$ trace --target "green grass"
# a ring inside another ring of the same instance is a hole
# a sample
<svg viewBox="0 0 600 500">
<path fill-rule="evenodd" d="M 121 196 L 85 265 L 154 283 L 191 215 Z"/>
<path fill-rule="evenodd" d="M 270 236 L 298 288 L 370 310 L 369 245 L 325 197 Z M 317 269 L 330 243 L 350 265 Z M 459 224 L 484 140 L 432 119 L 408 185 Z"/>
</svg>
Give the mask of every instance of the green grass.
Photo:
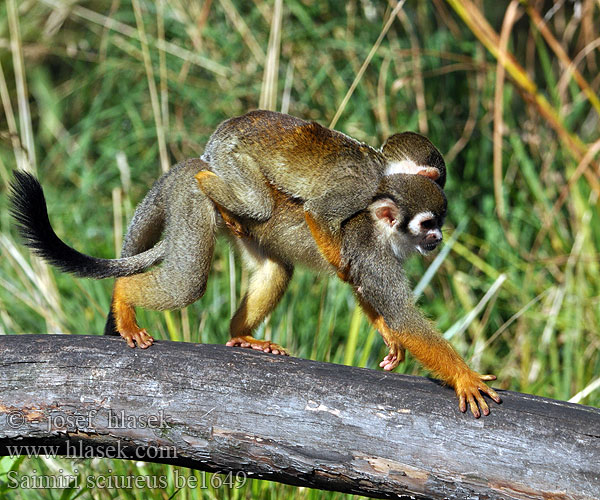
<svg viewBox="0 0 600 500">
<path fill-rule="evenodd" d="M 446 156 L 449 172 L 446 242 L 460 222 L 458 238 L 423 291 L 419 304 L 477 370 L 498 375 L 497 387 L 567 400 L 584 391 L 575 401 L 599 407 L 600 241 L 599 111 L 589 93 L 597 95 L 600 84 L 598 51 L 581 52 L 591 41 L 585 18 L 575 19 L 568 2 L 549 19 L 547 28 L 576 66 L 583 82 L 570 76 L 549 36 L 535 28 L 536 11 L 522 11 L 519 19 L 506 16 L 505 5 L 485 1 L 483 11 L 469 1 L 406 2 L 403 18 L 395 19 L 360 78 L 356 78 L 392 12 L 384 3 L 289 0 L 283 4 L 281 30 L 272 30 L 273 5 L 265 1 L 161 2 L 139 1 L 138 17 L 129 2 L 75 2 L 72 8 L 53 8 L 55 1 L 8 1 L 0 5 L 0 91 L 3 113 L 0 117 L 0 334 L 45 332 L 102 333 L 112 283 L 78 279 L 55 272 L 32 258 L 19 242 L 7 212 L 6 195 L 10 172 L 18 166 L 36 171 L 44 186 L 56 232 L 85 253 L 113 258 L 132 212 L 164 165 L 201 154 L 206 140 L 220 121 L 265 104 L 326 125 L 339 113 L 336 128 L 377 147 L 393 131 L 414 130 L 427 134 Z M 286 295 L 259 333 L 285 345 L 300 357 L 376 368 L 385 351 L 383 342 L 359 313 L 349 288 L 336 281 L 298 269 Z M 232 295 L 238 298 L 247 278 L 237 262 L 231 268 L 228 246 L 219 242 L 206 295 L 181 314 L 140 311 L 139 319 L 157 338 L 222 344 L 227 337 Z M 0 458 L 0 482 L 11 467 L 22 472 L 78 469 L 81 477 L 104 474 L 165 475 L 170 482 L 166 490 L 93 488 L 66 490 L 0 490 L 7 498 L 48 499 L 169 498 L 174 492 L 174 468 L 152 464 L 98 460 L 70 462 L 58 459 L 9 460 Z M 350 497 L 253 480 L 242 488 L 182 489 L 173 498 L 346 498 Z M 413 258 L 406 268 L 415 285 L 433 259 Z M 498 68 L 502 24 L 513 22 L 504 58 Z M 425 373 L 410 357 L 397 371 L 416 374 Z M 592 1 L 591 26 L 600 23 L 600 8 Z M 482 300 L 502 274 L 507 280 Z M 355 80 L 356 86 L 344 107 L 339 107 Z M 182 475 L 201 474 L 178 468 Z"/>
</svg>

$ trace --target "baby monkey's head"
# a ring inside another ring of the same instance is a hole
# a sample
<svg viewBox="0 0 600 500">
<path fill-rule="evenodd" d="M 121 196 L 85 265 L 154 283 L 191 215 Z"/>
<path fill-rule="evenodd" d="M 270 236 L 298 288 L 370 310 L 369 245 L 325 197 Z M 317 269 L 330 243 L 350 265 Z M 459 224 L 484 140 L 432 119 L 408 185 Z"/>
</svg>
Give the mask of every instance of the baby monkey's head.
<svg viewBox="0 0 600 500">
<path fill-rule="evenodd" d="M 415 251 L 425 254 L 435 249 L 442 240 L 442 234 L 441 229 L 446 215 L 447 205 L 445 194 L 438 184 L 425 175 L 405 174 L 393 174 L 385 177 L 380 185 L 375 199 L 368 208 L 380 234 L 387 238 L 396 256 L 401 259 Z"/>
<path fill-rule="evenodd" d="M 439 151 L 428 138 L 419 134 L 412 132 L 402 132 L 389 137 L 381 148 L 381 152 L 386 159 L 386 168 L 385 175 L 391 175 L 400 173 L 411 174 L 420 174 L 428 177 L 435 181 L 443 190 L 446 179 L 446 166 L 443 157 Z"/>
</svg>

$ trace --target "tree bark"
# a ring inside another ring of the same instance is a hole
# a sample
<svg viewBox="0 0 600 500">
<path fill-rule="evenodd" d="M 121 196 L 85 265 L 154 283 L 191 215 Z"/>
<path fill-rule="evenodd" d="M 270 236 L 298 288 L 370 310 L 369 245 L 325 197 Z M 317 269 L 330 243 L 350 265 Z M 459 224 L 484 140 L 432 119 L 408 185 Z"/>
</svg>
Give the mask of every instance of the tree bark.
<svg viewBox="0 0 600 500">
<path fill-rule="evenodd" d="M 9 445 L 56 445 L 65 456 L 75 453 L 167 463 L 214 472 L 242 471 L 252 476 L 290 484 L 384 498 L 410 498 L 569 499 L 600 498 L 600 409 L 502 390 L 503 404 L 491 406 L 491 415 L 475 420 L 471 414 L 461 414 L 453 391 L 434 380 L 280 356 L 221 346 L 159 341 L 147 350 L 131 349 L 119 338 L 81 335 L 0 335 L 0 456 L 9 454 Z"/>
</svg>

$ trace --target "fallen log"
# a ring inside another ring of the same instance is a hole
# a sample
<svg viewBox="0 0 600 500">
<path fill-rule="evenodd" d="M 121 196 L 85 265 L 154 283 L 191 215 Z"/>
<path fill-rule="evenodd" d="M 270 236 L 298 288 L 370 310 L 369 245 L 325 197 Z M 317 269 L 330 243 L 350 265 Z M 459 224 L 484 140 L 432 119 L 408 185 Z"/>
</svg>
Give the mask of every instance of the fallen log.
<svg viewBox="0 0 600 500">
<path fill-rule="evenodd" d="M 255 477 L 291 484 L 382 498 L 444 498 L 529 499 L 533 498 L 576 499 L 600 498 L 600 409 L 522 394 L 502 391 L 503 404 L 492 406 L 492 414 L 477 420 L 470 414 L 461 414 L 453 391 L 434 380 L 255 352 L 250 350 L 220 346 L 160 341 L 147 350 L 130 349 L 119 338 L 81 335 L 0 335 L 0 456 L 7 455 L 11 445 L 56 445 L 63 455 L 107 456 L 148 461 L 179 465 L 212 472 L 242 471 Z"/>
</svg>

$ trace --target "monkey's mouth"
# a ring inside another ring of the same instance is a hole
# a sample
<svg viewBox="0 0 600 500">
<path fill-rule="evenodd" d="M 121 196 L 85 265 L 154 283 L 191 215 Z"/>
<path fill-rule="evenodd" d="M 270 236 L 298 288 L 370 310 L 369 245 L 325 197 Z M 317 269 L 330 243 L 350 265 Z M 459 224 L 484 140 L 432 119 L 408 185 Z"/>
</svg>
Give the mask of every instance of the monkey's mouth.
<svg viewBox="0 0 600 500">
<path fill-rule="evenodd" d="M 418 245 L 417 246 L 417 250 L 423 255 L 424 255 L 431 252 L 431 251 L 435 250 L 438 245 L 439 242 L 430 242 L 426 243 L 422 243 Z"/>
</svg>

